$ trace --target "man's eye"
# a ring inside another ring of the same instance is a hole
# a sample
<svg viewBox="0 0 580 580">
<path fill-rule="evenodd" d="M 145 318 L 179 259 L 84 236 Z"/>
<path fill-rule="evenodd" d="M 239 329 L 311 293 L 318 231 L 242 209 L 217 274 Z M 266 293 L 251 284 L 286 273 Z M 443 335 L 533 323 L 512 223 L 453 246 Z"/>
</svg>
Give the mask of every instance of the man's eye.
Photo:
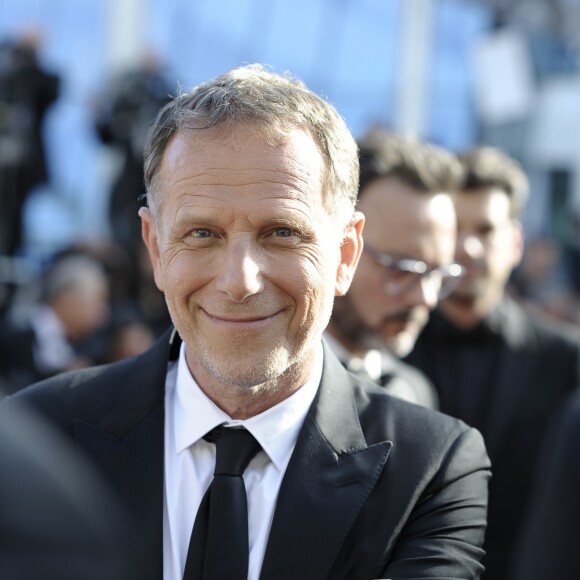
<svg viewBox="0 0 580 580">
<path fill-rule="evenodd" d="M 211 237 L 212 233 L 209 229 L 199 228 L 200 229 L 196 229 L 191 232 L 191 235 L 196 238 L 206 238 Z"/>
<path fill-rule="evenodd" d="M 292 229 L 290 228 L 276 228 L 273 233 L 274 233 L 274 236 L 279 237 L 291 237 L 294 233 Z"/>
<path fill-rule="evenodd" d="M 491 225 L 483 225 L 478 228 L 478 234 L 483 237 L 486 237 L 491 235 L 494 231 L 494 227 Z"/>
</svg>

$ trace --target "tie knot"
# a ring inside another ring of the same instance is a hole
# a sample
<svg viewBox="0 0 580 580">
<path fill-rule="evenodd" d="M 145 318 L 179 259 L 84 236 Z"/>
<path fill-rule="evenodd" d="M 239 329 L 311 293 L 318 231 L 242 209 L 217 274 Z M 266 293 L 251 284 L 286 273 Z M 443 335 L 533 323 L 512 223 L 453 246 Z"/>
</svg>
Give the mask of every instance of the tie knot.
<svg viewBox="0 0 580 580">
<path fill-rule="evenodd" d="M 217 426 L 204 437 L 207 441 L 216 443 L 216 463 L 214 475 L 224 475 L 241 476 L 254 456 L 255 456 L 262 447 L 250 432 L 243 428 L 232 428 Z"/>
</svg>

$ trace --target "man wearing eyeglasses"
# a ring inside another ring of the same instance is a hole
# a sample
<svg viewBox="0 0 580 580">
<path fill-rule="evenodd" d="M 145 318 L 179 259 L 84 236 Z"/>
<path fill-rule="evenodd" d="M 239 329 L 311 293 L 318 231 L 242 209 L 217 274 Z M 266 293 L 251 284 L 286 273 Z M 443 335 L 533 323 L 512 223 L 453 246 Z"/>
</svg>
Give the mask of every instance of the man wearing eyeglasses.
<svg viewBox="0 0 580 580">
<path fill-rule="evenodd" d="M 520 261 L 523 250 L 523 230 L 518 218 L 526 200 L 527 180 L 519 164 L 497 149 L 481 147 L 459 156 L 465 171 L 465 182 L 455 200 L 458 224 L 456 257 L 466 271 L 456 289 L 431 317 L 408 360 L 426 373 L 437 388 L 441 410 L 464 421 L 482 432 L 492 462 L 493 476 L 490 483 L 490 498 L 486 539 L 486 579 L 507 580 L 513 577 L 508 571 L 515 540 L 521 530 L 522 517 L 535 471 L 540 467 L 537 458 L 550 417 L 560 405 L 566 394 L 580 385 L 580 341 L 574 329 L 529 315 L 521 306 L 507 296 L 505 290 L 510 274 Z"/>
<path fill-rule="evenodd" d="M 462 174 L 461 166 L 453 154 L 441 148 L 374 129 L 359 142 L 361 170 L 358 205 L 366 217 L 363 254 L 347 296 L 336 298 L 326 337 L 344 365 L 352 371 L 366 375 L 397 396 L 428 407 L 437 407 L 437 398 L 432 386 L 421 373 L 397 360 L 410 352 L 431 311 L 442 297 L 447 296 L 461 278 L 462 268 L 453 262 L 456 230 L 455 212 L 450 194 L 459 187 Z"/>
</svg>

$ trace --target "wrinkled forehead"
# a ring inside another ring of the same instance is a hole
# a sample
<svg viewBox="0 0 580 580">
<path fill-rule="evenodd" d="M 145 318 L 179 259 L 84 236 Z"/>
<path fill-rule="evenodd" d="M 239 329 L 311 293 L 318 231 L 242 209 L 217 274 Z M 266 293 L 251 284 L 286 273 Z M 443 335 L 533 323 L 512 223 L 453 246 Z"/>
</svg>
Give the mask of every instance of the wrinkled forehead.
<svg viewBox="0 0 580 580">
<path fill-rule="evenodd" d="M 318 143 L 307 128 L 294 127 L 285 134 L 269 135 L 262 127 L 251 124 L 238 123 L 230 127 L 220 126 L 207 129 L 185 128 L 179 130 L 170 139 L 164 151 L 158 176 L 158 188 L 160 192 L 159 207 L 163 206 L 167 190 L 180 180 L 214 183 L 223 180 L 243 179 L 245 173 L 249 180 L 256 179 L 256 173 L 260 173 L 264 180 L 278 181 L 281 173 L 288 172 L 300 189 L 320 193 L 325 207 L 328 193 L 328 165 L 320 150 Z"/>
<path fill-rule="evenodd" d="M 185 159 L 198 163 L 213 166 L 212 156 L 221 155 L 231 163 L 250 164 L 244 152 L 248 150 L 252 151 L 256 163 L 263 159 L 265 164 L 275 161 L 280 155 L 286 159 L 294 159 L 303 164 L 315 165 L 323 169 L 326 164 L 317 142 L 308 129 L 301 127 L 289 128 L 287 133 L 271 134 L 263 127 L 252 124 L 237 123 L 230 127 L 220 126 L 204 129 L 186 127 L 177 131 L 168 142 L 163 154 L 162 166 L 169 167 L 183 163 Z"/>
</svg>

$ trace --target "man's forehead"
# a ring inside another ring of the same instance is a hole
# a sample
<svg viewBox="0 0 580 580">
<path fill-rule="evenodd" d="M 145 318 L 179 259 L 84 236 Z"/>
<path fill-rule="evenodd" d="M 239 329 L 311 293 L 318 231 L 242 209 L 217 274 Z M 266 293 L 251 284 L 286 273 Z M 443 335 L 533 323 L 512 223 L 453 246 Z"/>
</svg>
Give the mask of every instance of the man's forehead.
<svg viewBox="0 0 580 580">
<path fill-rule="evenodd" d="M 419 190 L 412 187 L 397 179 L 393 180 L 389 179 L 378 180 L 365 189 L 365 193 L 361 198 L 359 204 L 360 209 L 367 215 L 367 222 L 371 224 L 379 222 L 382 228 L 386 222 L 399 222 L 403 219 L 410 223 L 415 221 L 418 223 L 425 219 L 430 220 L 434 217 L 448 219 L 454 217 L 454 207 L 450 195 L 445 192 L 432 193 Z"/>
<path fill-rule="evenodd" d="M 236 136 L 223 131 L 203 130 L 199 135 L 193 130 L 187 130 L 176 134 L 169 145 L 160 171 L 161 207 L 166 208 L 170 205 L 172 214 L 198 214 L 200 209 L 213 207 L 222 210 L 246 211 L 249 204 L 262 211 L 274 205 L 286 210 L 311 211 L 325 208 L 325 179 L 324 164 L 309 133 L 299 130 L 289 137 L 288 142 L 278 147 L 267 144 L 252 134 L 251 128 L 245 131 Z"/>
<path fill-rule="evenodd" d="M 483 220 L 496 219 L 510 216 L 512 200 L 506 191 L 497 187 L 487 187 L 462 191 L 455 199 L 455 204 L 458 216 L 459 217 L 471 215 L 475 218 L 479 216 Z"/>
<path fill-rule="evenodd" d="M 267 158 L 272 160 L 281 155 L 286 158 L 291 157 L 303 163 L 324 165 L 324 160 L 318 146 L 310 131 L 299 127 L 291 128 L 288 133 L 279 135 L 274 138 L 259 126 L 238 123 L 230 127 L 217 126 L 208 129 L 184 128 L 177 131 L 169 140 L 163 154 L 162 167 L 188 164 L 192 161 L 211 165 L 216 152 L 222 154 L 232 161 L 239 157 L 235 153 L 243 154 L 245 150 L 251 149 L 254 156 Z"/>
</svg>

